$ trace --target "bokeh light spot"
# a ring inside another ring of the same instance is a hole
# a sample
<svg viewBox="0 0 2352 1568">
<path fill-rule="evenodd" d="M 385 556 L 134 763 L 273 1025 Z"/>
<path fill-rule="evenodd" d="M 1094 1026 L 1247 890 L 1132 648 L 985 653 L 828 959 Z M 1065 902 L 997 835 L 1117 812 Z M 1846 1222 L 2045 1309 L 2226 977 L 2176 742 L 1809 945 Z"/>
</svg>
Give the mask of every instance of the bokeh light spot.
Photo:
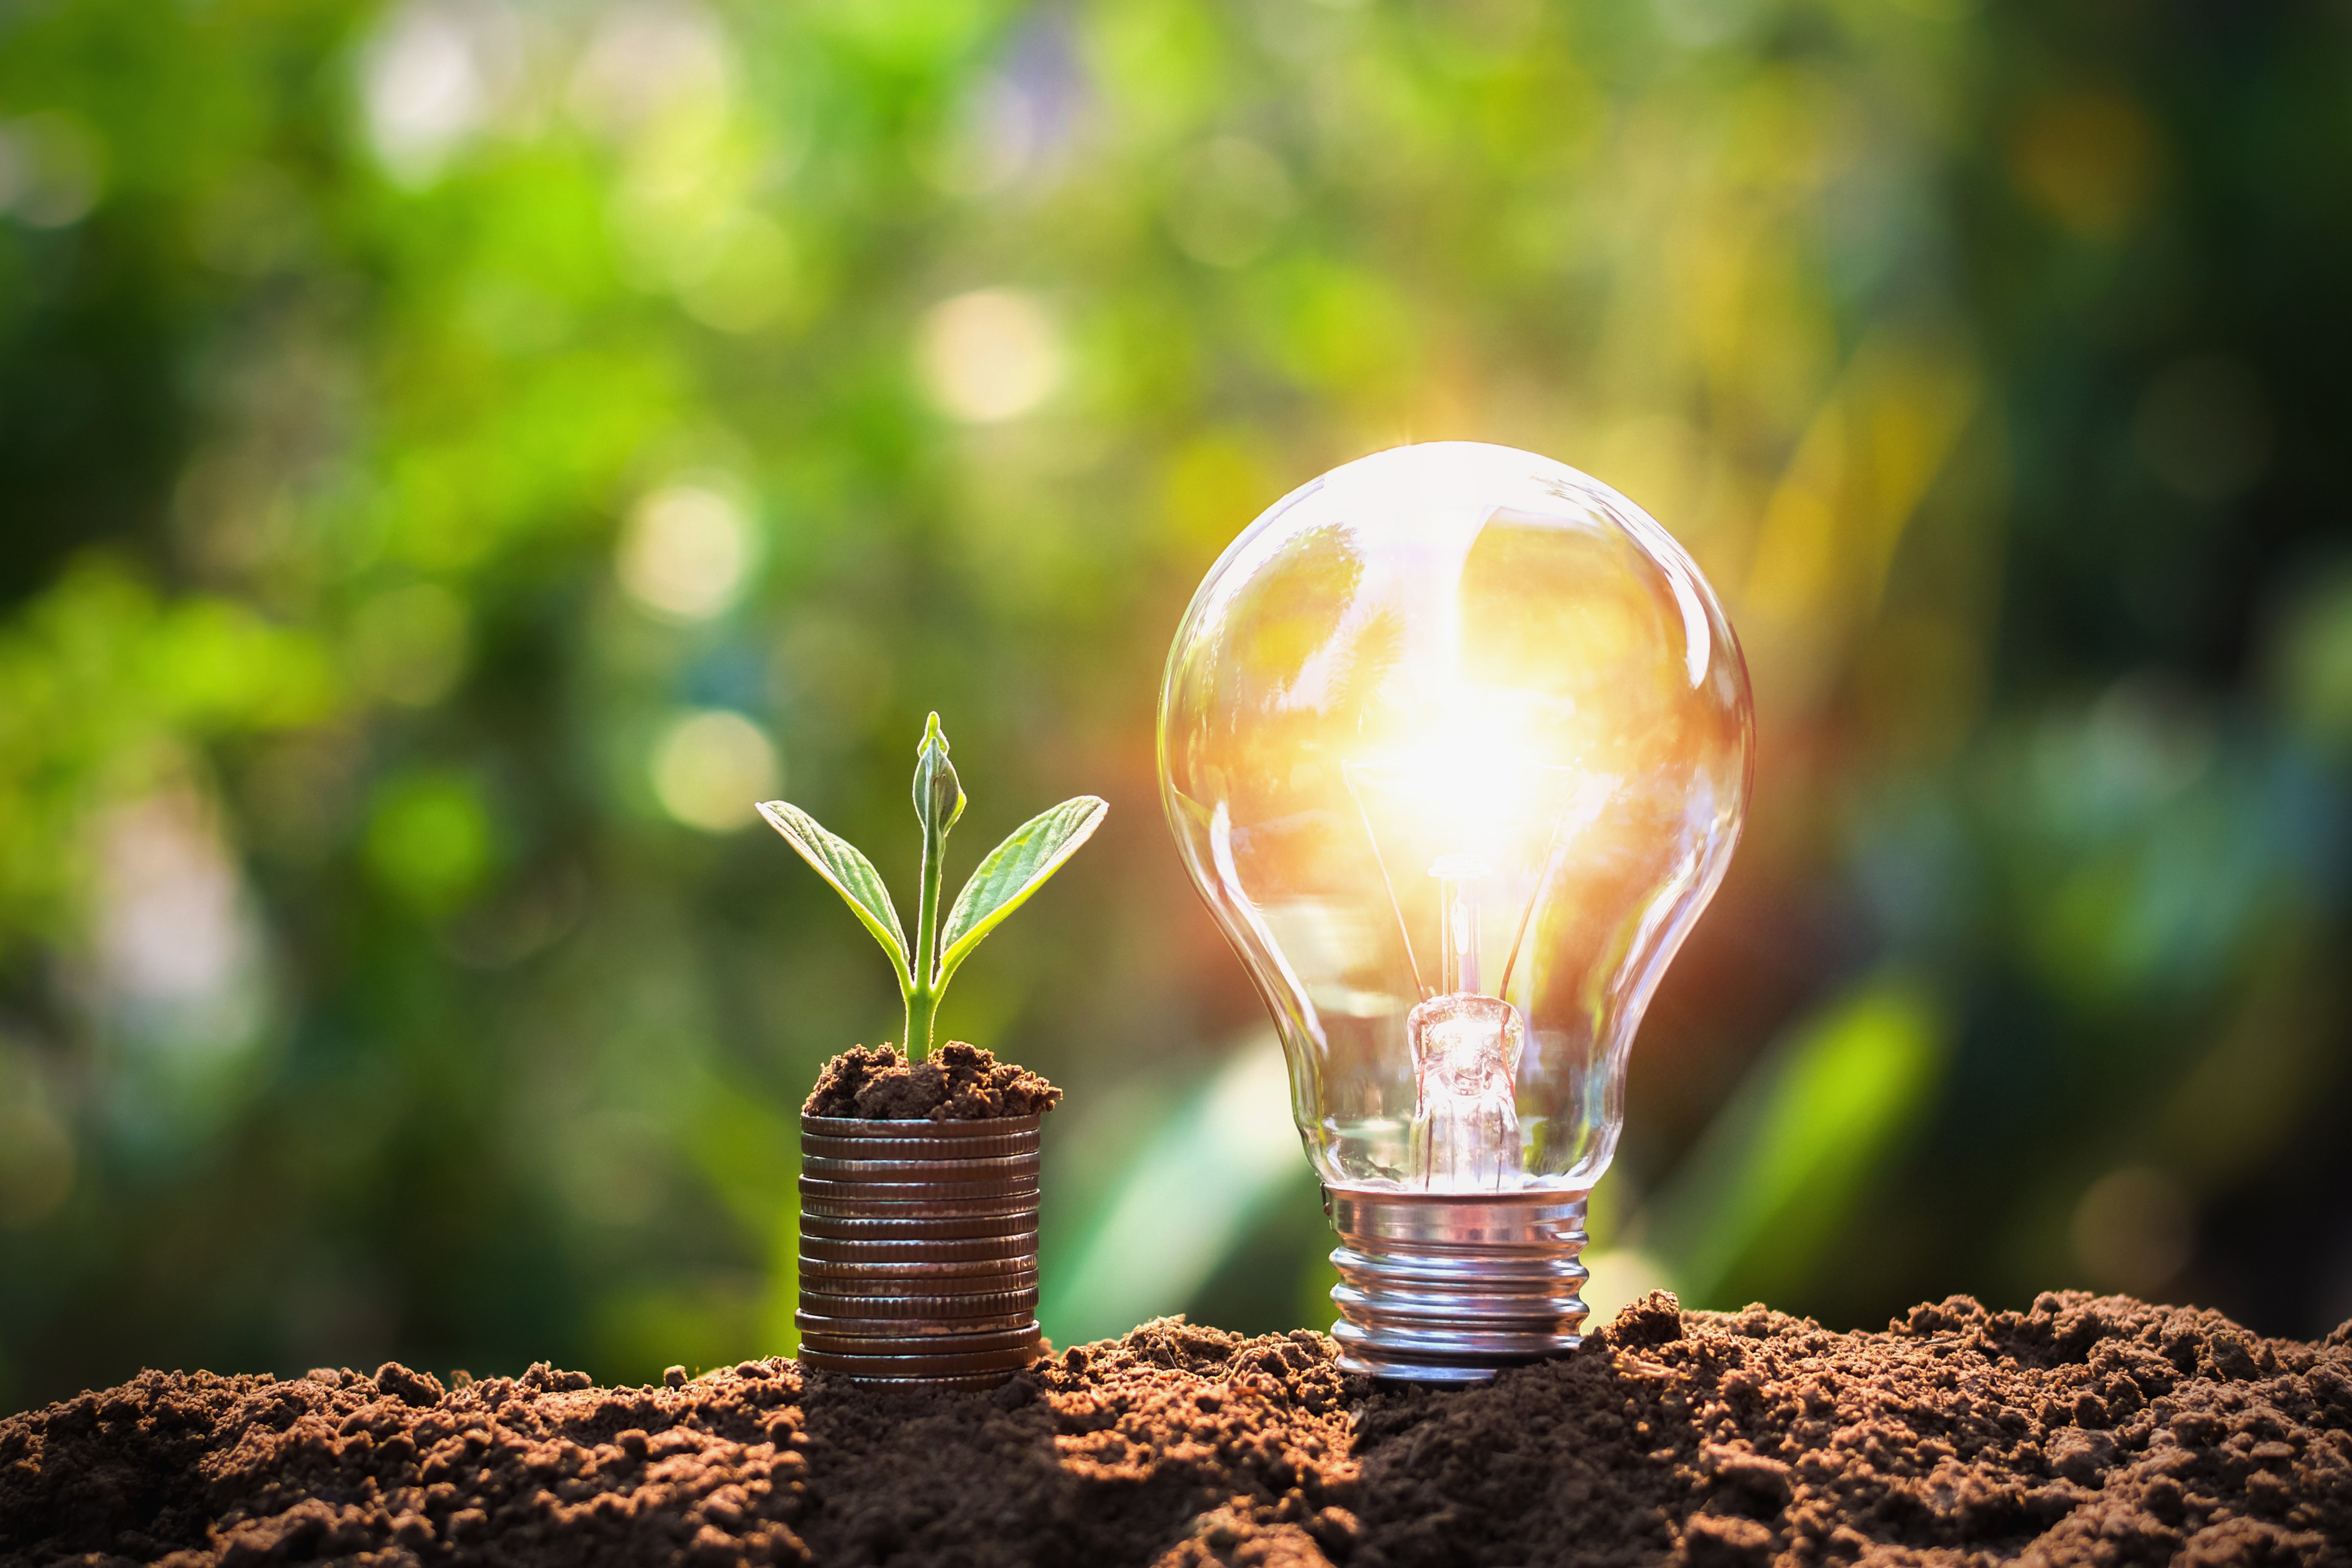
<svg viewBox="0 0 2352 1568">
<path fill-rule="evenodd" d="M 651 775 L 655 792 L 665 811 L 680 823 L 710 833 L 730 832 L 755 820 L 757 801 L 772 795 L 781 785 L 781 770 L 775 749 L 764 732 L 742 714 L 728 710 L 708 710 L 683 714 L 665 728 L 653 751 Z"/>
<path fill-rule="evenodd" d="M 450 773 L 414 773 L 391 784 L 379 798 L 367 830 L 366 853 L 371 870 L 394 892 L 420 911 L 436 916 L 457 908 L 480 883 L 490 865 L 491 837 L 488 810 L 478 789 L 467 779 Z"/>
<path fill-rule="evenodd" d="M 194 1047 L 233 1046 L 254 1024 L 250 981 L 257 950 L 239 871 L 221 838 L 215 805 L 193 786 L 178 784 L 105 811 L 98 821 L 97 947 L 101 994 L 109 1015 L 135 1036 L 151 1042 Z"/>
<path fill-rule="evenodd" d="M 448 155 L 483 125 L 519 67 L 520 42 L 514 15 L 501 5 L 413 3 L 391 13 L 367 48 L 362 63 L 362 87 L 370 136 L 380 160 L 395 177 L 415 184 L 430 180 Z"/>
<path fill-rule="evenodd" d="M 1009 289 L 990 289 L 957 296 L 936 306 L 924 321 L 919 347 L 919 363 L 924 385 L 940 408 L 955 417 L 972 423 L 995 423 L 1031 412 L 1055 390 L 1063 376 L 1064 354 L 1058 330 L 1045 305 L 1030 294 Z"/>
<path fill-rule="evenodd" d="M 2045 100 L 2025 114 L 2010 142 L 2011 178 L 2027 199 L 2061 225 L 2087 239 L 2113 239 L 2131 226 L 2146 207 L 2157 171 L 2158 149 L 2155 129 L 2136 102 L 2120 93 L 2088 89 Z"/>
<path fill-rule="evenodd" d="M 689 622 L 715 616 L 732 605 L 742 589 L 758 543 L 749 518 L 735 501 L 712 488 L 678 483 L 648 495 L 631 515 L 621 541 L 615 568 L 624 589 L 643 606 L 663 617 Z"/>
<path fill-rule="evenodd" d="M 105 164 L 102 148 L 94 133 L 79 120 L 61 113 L 45 111 L 0 126 L 0 212 L 11 213 L 36 227 L 57 228 L 76 223 L 92 209 L 103 189 Z"/>
<path fill-rule="evenodd" d="M 731 85 L 733 56 L 724 29 L 705 7 L 677 0 L 647 0 L 612 6 L 600 19 L 570 82 L 567 103 L 577 116 L 618 142 L 674 108 L 724 101 Z"/>
</svg>

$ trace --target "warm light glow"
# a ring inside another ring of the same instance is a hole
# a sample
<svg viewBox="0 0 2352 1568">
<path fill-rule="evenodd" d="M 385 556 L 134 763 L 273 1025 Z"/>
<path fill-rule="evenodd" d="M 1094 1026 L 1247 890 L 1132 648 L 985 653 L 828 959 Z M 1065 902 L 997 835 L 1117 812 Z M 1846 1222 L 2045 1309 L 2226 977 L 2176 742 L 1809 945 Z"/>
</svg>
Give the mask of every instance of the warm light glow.
<svg viewBox="0 0 2352 1568">
<path fill-rule="evenodd" d="M 1425 730 L 1402 743 L 1372 748 L 1345 763 L 1351 780 L 1388 793 L 1446 847 L 1441 852 L 1470 856 L 1492 862 L 1509 859 L 1516 848 L 1533 837 L 1547 837 L 1576 786 L 1570 769 L 1548 766 L 1500 700 L 1465 691 L 1441 705 L 1439 717 Z"/>
</svg>

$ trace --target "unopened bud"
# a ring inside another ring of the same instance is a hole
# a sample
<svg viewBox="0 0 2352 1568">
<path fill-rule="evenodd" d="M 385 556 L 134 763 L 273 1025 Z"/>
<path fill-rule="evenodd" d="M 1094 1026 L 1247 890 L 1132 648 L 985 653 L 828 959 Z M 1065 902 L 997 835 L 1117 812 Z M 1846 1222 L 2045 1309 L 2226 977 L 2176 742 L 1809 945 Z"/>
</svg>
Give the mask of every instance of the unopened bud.
<svg viewBox="0 0 2352 1568">
<path fill-rule="evenodd" d="M 929 716 L 925 736 L 919 745 L 914 784 L 914 803 L 918 816 L 927 833 L 935 832 L 943 837 L 961 815 L 966 802 L 949 755 L 949 744 L 942 731 L 936 711 Z"/>
</svg>

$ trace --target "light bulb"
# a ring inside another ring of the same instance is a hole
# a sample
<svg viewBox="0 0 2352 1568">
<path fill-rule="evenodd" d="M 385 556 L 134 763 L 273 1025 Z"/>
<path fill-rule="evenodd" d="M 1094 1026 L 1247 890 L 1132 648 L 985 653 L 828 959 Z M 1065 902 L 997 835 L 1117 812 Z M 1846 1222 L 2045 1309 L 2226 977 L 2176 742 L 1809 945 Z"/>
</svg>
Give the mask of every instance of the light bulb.
<svg viewBox="0 0 2352 1568">
<path fill-rule="evenodd" d="M 1722 878 L 1738 835 L 1749 786 L 1754 727 L 1745 663 L 1719 602 L 1689 556 L 1657 523 L 1617 491 L 1559 462 L 1497 446 L 1446 442 L 1388 450 L 1334 469 L 1269 508 L 1227 549 L 1199 589 L 1176 635 L 1160 696 L 1160 762 L 1164 803 L 1186 866 L 1276 1018 L 1289 1063 L 1294 1114 L 1339 1237 L 1337 1335 L 1349 1370 L 1422 1381 L 1472 1381 L 1580 1342 L 1584 1200 L 1611 1161 L 1621 1128 L 1627 1050 L 1660 977 Z"/>
</svg>

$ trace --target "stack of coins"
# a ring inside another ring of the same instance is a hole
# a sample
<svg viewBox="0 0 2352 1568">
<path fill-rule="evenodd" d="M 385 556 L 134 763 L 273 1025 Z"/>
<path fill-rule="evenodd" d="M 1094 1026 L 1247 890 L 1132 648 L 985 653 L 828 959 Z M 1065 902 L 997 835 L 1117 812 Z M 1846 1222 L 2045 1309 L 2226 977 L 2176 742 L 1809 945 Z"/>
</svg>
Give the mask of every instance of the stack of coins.
<svg viewBox="0 0 2352 1568">
<path fill-rule="evenodd" d="M 957 1388 L 992 1388 L 1034 1359 L 1039 1347 L 1037 1232 L 1042 1116 L 961 1121 L 870 1121 L 803 1116 L 798 1328 L 803 1365 L 863 1380 Z"/>
</svg>

